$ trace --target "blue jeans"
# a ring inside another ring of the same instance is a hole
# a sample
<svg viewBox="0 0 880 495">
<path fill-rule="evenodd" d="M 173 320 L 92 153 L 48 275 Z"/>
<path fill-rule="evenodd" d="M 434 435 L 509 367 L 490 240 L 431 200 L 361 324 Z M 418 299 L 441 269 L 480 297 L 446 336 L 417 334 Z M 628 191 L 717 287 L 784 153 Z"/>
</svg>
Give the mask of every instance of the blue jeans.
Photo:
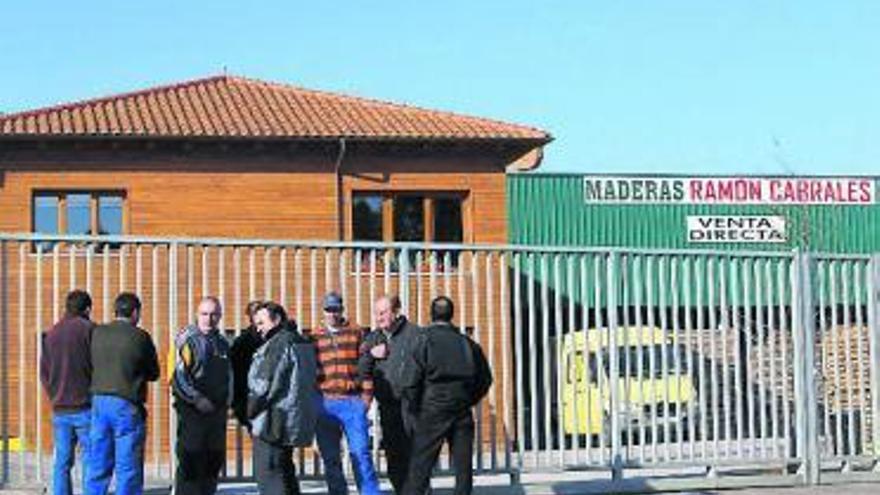
<svg viewBox="0 0 880 495">
<path fill-rule="evenodd" d="M 143 491 L 143 473 L 145 430 L 145 420 L 140 407 L 131 402 L 116 396 L 106 395 L 95 395 L 92 399 L 92 420 L 90 434 L 90 445 L 86 491 L 87 495 L 106 495 L 115 469 L 116 479 L 115 495 L 141 495 Z"/>
<path fill-rule="evenodd" d="M 65 412 L 54 412 L 52 421 L 53 425 L 54 449 L 53 488 L 53 495 L 71 495 L 73 491 L 70 472 L 75 462 L 77 442 L 81 446 L 83 470 L 83 491 L 85 491 L 85 485 L 87 464 L 87 457 L 89 450 L 89 434 L 91 411 L 85 408 L 85 410 Z"/>
<path fill-rule="evenodd" d="M 343 495 L 347 493 L 347 484 L 344 476 L 341 459 L 341 437 L 344 430 L 357 483 L 361 494 L 368 495 L 380 495 L 379 484 L 370 453 L 366 407 L 362 400 L 356 396 L 339 398 L 322 398 L 316 433 L 317 441 L 325 469 L 325 475 L 330 495 Z"/>
</svg>

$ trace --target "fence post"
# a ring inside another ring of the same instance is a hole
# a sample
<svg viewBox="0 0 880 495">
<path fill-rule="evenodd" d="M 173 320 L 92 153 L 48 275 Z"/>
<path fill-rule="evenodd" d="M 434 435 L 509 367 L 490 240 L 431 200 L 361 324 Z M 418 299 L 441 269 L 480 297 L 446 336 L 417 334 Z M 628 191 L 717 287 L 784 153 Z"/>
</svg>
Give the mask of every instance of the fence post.
<svg viewBox="0 0 880 495">
<path fill-rule="evenodd" d="M 878 316 L 878 302 L 880 302 L 880 268 L 880 254 L 875 253 L 870 257 L 869 268 L 868 293 L 866 299 L 868 315 L 869 343 L 870 381 L 872 391 L 880 390 L 880 363 L 877 362 L 880 355 L 880 325 L 877 320 Z M 873 456 L 876 460 L 880 451 L 880 410 L 880 394 L 872 392 L 872 415 L 873 419 L 872 438 L 872 452 Z M 876 470 L 880 465 L 875 464 Z"/>
<path fill-rule="evenodd" d="M 815 309 L 813 304 L 812 283 L 812 261 L 809 254 L 796 252 L 794 258 L 794 269 L 792 275 L 792 300 L 794 343 L 795 408 L 797 432 L 797 455 L 802 463 L 799 471 L 805 484 L 818 484 L 820 475 L 817 412 L 815 353 Z"/>
<path fill-rule="evenodd" d="M 411 320 L 413 317 L 409 310 L 410 295 L 409 286 L 409 248 L 405 246 L 400 250 L 398 257 L 399 271 L 399 296 L 404 312 Z M 417 310 L 415 314 L 419 314 Z"/>
<path fill-rule="evenodd" d="M 618 252 L 611 251 L 608 256 L 606 276 L 607 297 L 606 302 L 607 329 L 609 333 L 608 343 L 609 351 L 609 385 L 611 452 L 611 471 L 612 481 L 622 480 L 623 464 L 621 452 L 619 413 L 619 391 L 618 387 L 619 379 L 619 350 L 617 344 L 617 334 L 618 326 L 617 322 L 618 258 Z"/>
<path fill-rule="evenodd" d="M 0 339 L 0 373 L 0 389 L 3 393 L 0 397 L 0 421 L 2 425 L 0 436 L 3 440 L 2 455 L 2 473 L 0 473 L 0 487 L 6 486 L 9 480 L 9 446 L 10 440 L 9 436 L 8 391 L 8 367 L 9 331 L 9 308 L 8 287 L 9 283 L 8 272 L 7 242 L 0 239 L 0 331 L 2 335 Z"/>
</svg>

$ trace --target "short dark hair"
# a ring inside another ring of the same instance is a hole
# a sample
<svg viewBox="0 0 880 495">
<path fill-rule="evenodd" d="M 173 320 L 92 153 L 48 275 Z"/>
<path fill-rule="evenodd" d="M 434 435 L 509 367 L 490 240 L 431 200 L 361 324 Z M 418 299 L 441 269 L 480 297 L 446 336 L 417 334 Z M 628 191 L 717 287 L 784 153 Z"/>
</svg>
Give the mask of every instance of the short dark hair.
<svg viewBox="0 0 880 495">
<path fill-rule="evenodd" d="M 431 317 L 432 321 L 439 321 L 448 323 L 452 321 L 454 314 L 454 303 L 448 296 L 439 296 L 432 301 L 431 306 Z"/>
<path fill-rule="evenodd" d="M 398 295 L 394 294 L 390 294 L 385 296 L 389 303 L 390 308 L 392 312 L 396 313 L 400 311 L 402 307 L 401 299 Z"/>
<path fill-rule="evenodd" d="M 129 292 L 122 292 L 116 298 L 114 304 L 114 312 L 116 317 L 129 318 L 133 315 L 136 310 L 140 311 L 142 305 L 140 300 L 136 294 Z"/>
<path fill-rule="evenodd" d="M 245 311 L 247 316 L 252 319 L 254 315 L 260 308 L 265 302 L 261 300 L 254 300 L 249 302 L 246 306 L 246 310 Z"/>
<path fill-rule="evenodd" d="M 87 315 L 92 306 L 92 300 L 87 291 L 76 289 L 71 291 L 67 294 L 65 306 L 66 312 L 68 316 L 79 316 L 83 317 Z"/>
<path fill-rule="evenodd" d="M 262 302 L 257 308 L 257 311 L 264 309 L 267 311 L 269 315 L 272 320 L 279 320 L 279 323 L 283 323 L 287 322 L 288 318 L 285 310 L 283 306 L 275 302 L 271 301 Z"/>
</svg>

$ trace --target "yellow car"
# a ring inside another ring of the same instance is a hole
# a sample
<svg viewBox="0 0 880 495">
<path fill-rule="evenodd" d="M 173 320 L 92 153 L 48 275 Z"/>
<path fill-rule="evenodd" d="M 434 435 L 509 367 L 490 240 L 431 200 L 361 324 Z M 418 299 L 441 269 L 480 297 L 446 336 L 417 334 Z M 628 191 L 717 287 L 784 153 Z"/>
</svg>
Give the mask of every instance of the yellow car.
<svg viewBox="0 0 880 495">
<path fill-rule="evenodd" d="M 697 395 L 691 374 L 688 370 L 688 358 L 684 347 L 673 341 L 665 330 L 648 327 L 618 327 L 614 338 L 618 365 L 617 379 L 618 423 L 622 432 L 631 432 L 643 429 L 650 431 L 656 427 L 660 432 L 667 424 L 673 432 L 679 424 L 683 433 L 686 429 L 686 423 L 696 412 Z M 609 435 L 608 423 L 611 412 L 610 380 L 611 360 L 611 334 L 606 328 L 577 331 L 563 335 L 559 358 L 562 365 L 562 422 L 565 435 Z M 692 355 L 691 366 L 698 366 Z"/>
</svg>

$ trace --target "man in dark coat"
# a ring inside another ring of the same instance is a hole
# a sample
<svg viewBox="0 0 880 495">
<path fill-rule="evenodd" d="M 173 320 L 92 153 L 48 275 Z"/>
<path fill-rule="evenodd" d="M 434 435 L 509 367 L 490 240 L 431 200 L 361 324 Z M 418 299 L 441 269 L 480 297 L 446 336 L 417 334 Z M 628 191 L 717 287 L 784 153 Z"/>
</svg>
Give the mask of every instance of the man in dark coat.
<svg viewBox="0 0 880 495">
<path fill-rule="evenodd" d="M 399 297 L 393 295 L 380 297 L 375 303 L 374 309 L 377 328 L 366 337 L 360 359 L 361 374 L 367 376 L 372 375 L 374 382 L 374 395 L 378 403 L 382 433 L 382 443 L 387 459 L 389 478 L 396 494 L 401 492 L 407 474 L 411 452 L 412 432 L 411 427 L 415 422 L 412 418 L 403 416 L 411 413 L 402 403 L 402 390 L 406 376 L 412 373 L 412 353 L 415 339 L 421 330 L 407 319 L 401 312 L 401 303 Z"/>
<path fill-rule="evenodd" d="M 233 390 L 232 405 L 233 413 L 239 423 L 250 431 L 251 425 L 247 415 L 248 379 L 248 373 L 255 353 L 264 342 L 263 338 L 255 325 L 254 316 L 262 301 L 251 301 L 246 308 L 246 314 L 250 324 L 234 340 L 230 352 L 230 358 L 233 374 Z"/>
<path fill-rule="evenodd" d="M 114 302 L 115 322 L 95 327 L 91 342 L 91 355 L 100 359 L 100 364 L 93 369 L 91 384 L 92 402 L 89 466 L 87 474 L 87 495 L 106 495 L 115 471 L 117 495 L 141 495 L 143 491 L 144 444 L 146 435 L 146 412 L 145 407 L 147 382 L 158 380 L 159 366 L 155 347 L 149 333 L 137 326 L 141 313 L 141 302 L 134 293 L 120 293 Z"/>
<path fill-rule="evenodd" d="M 91 411 L 89 389 L 92 370 L 92 364 L 89 346 L 94 325 L 89 318 L 93 302 L 86 291 L 74 290 L 67 295 L 65 315 L 43 337 L 40 364 L 40 380 L 51 401 L 53 410 L 54 465 L 53 474 L 53 495 L 69 495 L 73 493 L 70 471 L 74 463 L 76 445 L 82 446 L 83 460 L 87 460 Z M 82 467 L 85 476 L 87 466 Z"/>
<path fill-rule="evenodd" d="M 423 495 L 428 487 L 432 469 L 437 461 L 443 442 L 448 441 L 456 474 L 455 495 L 467 495 L 471 494 L 473 481 L 472 462 L 474 431 L 474 418 L 471 410 L 488 391 L 493 379 L 487 360 L 479 345 L 461 332 L 452 322 L 455 307 L 448 297 L 442 296 L 432 300 L 431 311 L 432 324 L 423 331 L 413 353 L 414 370 L 404 390 L 404 396 L 416 418 L 410 467 L 402 492 L 406 495 Z"/>
</svg>

